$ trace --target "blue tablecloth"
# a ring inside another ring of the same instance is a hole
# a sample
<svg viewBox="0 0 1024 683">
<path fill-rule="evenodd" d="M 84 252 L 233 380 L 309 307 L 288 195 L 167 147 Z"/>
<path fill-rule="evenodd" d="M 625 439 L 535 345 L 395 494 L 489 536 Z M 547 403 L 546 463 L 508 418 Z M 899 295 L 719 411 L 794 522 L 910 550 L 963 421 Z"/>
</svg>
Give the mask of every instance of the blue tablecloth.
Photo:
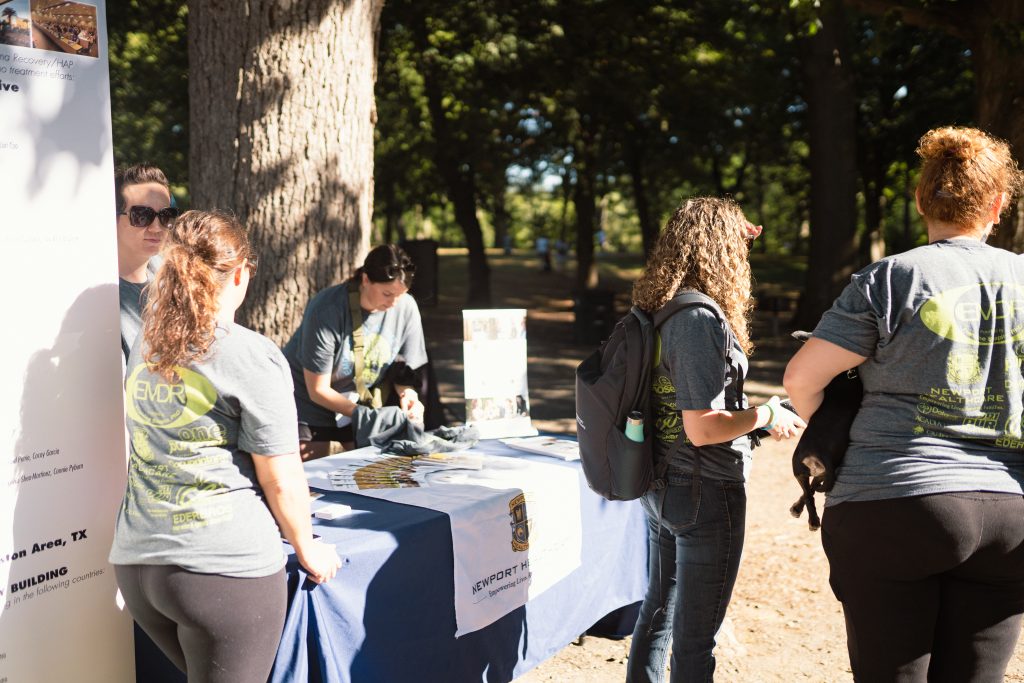
<svg viewBox="0 0 1024 683">
<path fill-rule="evenodd" d="M 511 681 L 551 656 L 608 614 L 642 599 L 646 581 L 647 542 L 645 517 L 639 503 L 606 502 L 588 489 L 578 464 L 565 464 L 578 470 L 583 531 L 582 565 L 553 587 L 486 628 L 456 639 L 451 531 L 447 514 L 348 493 L 326 493 L 328 500 L 353 506 L 353 515 L 332 521 L 314 520 L 314 531 L 335 545 L 345 564 L 334 582 L 318 586 L 308 583 L 292 555 L 288 567 L 290 605 L 286 624 L 271 680 L 276 682 L 321 681 L 339 683 L 375 681 L 400 682 Z M 154 661 L 163 658 L 144 643 L 137 647 L 140 681 L 152 681 Z M 493 454 L 512 453 L 499 443 L 483 443 L 483 450 Z M 632 627 L 628 617 L 616 626 L 627 632 Z"/>
</svg>

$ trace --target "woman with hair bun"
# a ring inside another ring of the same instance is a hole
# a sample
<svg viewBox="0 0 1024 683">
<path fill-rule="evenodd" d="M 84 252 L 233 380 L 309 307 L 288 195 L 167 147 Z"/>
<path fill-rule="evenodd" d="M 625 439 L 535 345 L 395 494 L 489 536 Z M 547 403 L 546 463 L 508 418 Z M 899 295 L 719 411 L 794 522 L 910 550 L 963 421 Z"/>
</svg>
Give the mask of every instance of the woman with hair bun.
<svg viewBox="0 0 1024 683">
<path fill-rule="evenodd" d="M 428 362 L 420 314 L 416 302 L 407 292 L 412 285 L 415 269 L 413 262 L 400 247 L 388 244 L 373 248 L 350 280 L 318 292 L 307 305 L 302 322 L 282 351 L 291 366 L 298 417 L 300 448 L 303 459 L 320 458 L 341 447 L 349 447 L 354 440 L 351 424 L 338 416 L 350 419 L 358 404 L 379 408 L 394 394 L 409 420 L 422 423 L 424 407 L 414 389 L 406 384 L 390 383 L 392 366 L 400 357 L 408 371 L 416 370 Z"/>
<path fill-rule="evenodd" d="M 833 591 L 844 608 L 852 672 L 858 681 L 1001 681 L 1020 632 L 1024 601 L 1024 404 L 1024 258 L 984 243 L 1022 183 L 1022 175 L 1006 144 L 976 129 L 948 127 L 931 130 L 919 140 L 920 177 L 916 191 L 917 206 L 927 229 L 928 245 L 882 259 L 858 272 L 787 367 L 784 383 L 799 414 L 808 420 L 822 401 L 824 388 L 835 375 L 857 367 L 865 392 L 833 490 L 829 492 L 821 530 Z"/>
<path fill-rule="evenodd" d="M 233 322 L 257 263 L 244 229 L 234 217 L 222 213 L 191 211 L 178 218 L 162 248 L 163 262 L 149 288 L 142 331 L 129 356 L 126 401 L 130 449 L 129 480 L 110 556 L 122 594 L 133 617 L 174 664 L 192 680 L 263 681 L 269 676 L 283 628 L 286 608 L 283 535 L 314 582 L 331 580 L 341 563 L 333 547 L 312 539 L 308 488 L 298 451 L 290 374 L 285 360 L 272 341 Z"/>
<path fill-rule="evenodd" d="M 773 398 L 764 405 L 750 406 L 742 389 L 752 345 L 749 334 L 749 313 L 752 306 L 749 243 L 762 229 L 749 223 L 736 203 L 726 199 L 700 197 L 686 200 L 670 218 L 651 255 L 646 272 L 633 286 L 633 305 L 652 315 L 679 295 L 700 295 L 701 303 L 677 310 L 658 328 L 651 393 L 655 460 L 666 469 L 666 487 L 648 492 L 641 500 L 648 518 L 649 583 L 633 636 L 627 671 L 627 682 L 663 681 L 671 650 L 671 681 L 708 681 L 713 680 L 715 636 L 723 621 L 737 575 L 745 535 L 746 481 L 752 461 L 750 432 L 763 427 L 777 439 L 798 437 L 805 423 Z"/>
</svg>

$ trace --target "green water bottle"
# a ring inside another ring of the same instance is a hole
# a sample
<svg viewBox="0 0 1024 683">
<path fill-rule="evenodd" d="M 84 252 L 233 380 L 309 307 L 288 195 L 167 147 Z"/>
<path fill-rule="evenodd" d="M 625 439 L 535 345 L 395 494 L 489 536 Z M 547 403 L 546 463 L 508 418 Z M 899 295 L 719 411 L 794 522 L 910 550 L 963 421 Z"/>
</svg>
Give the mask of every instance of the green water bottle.
<svg viewBox="0 0 1024 683">
<path fill-rule="evenodd" d="M 626 437 L 635 442 L 642 442 L 644 438 L 643 425 L 643 414 L 639 411 L 632 411 L 627 417 L 626 421 L 625 432 Z"/>
</svg>

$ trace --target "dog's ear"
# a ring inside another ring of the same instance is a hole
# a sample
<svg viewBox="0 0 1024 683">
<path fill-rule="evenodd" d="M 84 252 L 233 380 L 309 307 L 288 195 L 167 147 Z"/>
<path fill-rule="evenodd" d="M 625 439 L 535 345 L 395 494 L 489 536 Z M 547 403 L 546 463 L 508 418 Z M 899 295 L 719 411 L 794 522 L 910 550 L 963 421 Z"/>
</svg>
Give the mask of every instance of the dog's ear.
<svg viewBox="0 0 1024 683">
<path fill-rule="evenodd" d="M 791 336 L 795 339 L 801 342 L 805 342 L 812 337 L 812 333 L 806 331 L 798 330 L 793 332 L 792 332 Z"/>
</svg>

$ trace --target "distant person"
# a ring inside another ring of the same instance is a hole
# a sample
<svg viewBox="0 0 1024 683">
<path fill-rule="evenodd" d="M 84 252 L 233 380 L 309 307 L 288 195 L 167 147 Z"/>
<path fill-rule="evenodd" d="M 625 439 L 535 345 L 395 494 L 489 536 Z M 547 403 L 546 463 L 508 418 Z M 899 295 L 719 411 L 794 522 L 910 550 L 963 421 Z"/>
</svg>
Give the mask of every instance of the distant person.
<svg viewBox="0 0 1024 683">
<path fill-rule="evenodd" d="M 513 239 L 510 233 L 506 232 L 502 240 L 503 244 L 503 251 L 504 255 L 508 256 L 512 254 Z"/>
<path fill-rule="evenodd" d="M 338 416 L 350 419 L 358 404 L 380 407 L 393 392 L 410 421 L 423 423 L 424 406 L 411 385 L 386 386 L 392 364 L 400 357 L 408 370 L 415 371 L 428 362 L 420 313 L 415 300 L 407 293 L 413 282 L 415 266 L 404 250 L 394 245 L 382 245 L 372 249 L 352 279 L 318 292 L 307 305 L 301 324 L 283 349 L 291 368 L 298 414 L 300 449 L 303 459 L 318 458 L 351 445 L 355 440 L 352 426 Z"/>
<path fill-rule="evenodd" d="M 235 218 L 225 214 L 191 211 L 181 217 L 164 247 L 162 264 L 149 291 L 142 333 L 129 358 L 126 407 L 131 446 L 127 491 L 118 516 L 110 558 L 122 595 L 134 619 L 177 667 L 195 681 L 266 681 L 270 673 L 284 626 L 287 603 L 283 535 L 314 582 L 331 580 L 341 564 L 335 549 L 312 538 L 309 491 L 298 451 L 290 377 L 286 361 L 273 342 L 233 321 L 257 264 L 244 230 Z"/>
<path fill-rule="evenodd" d="M 148 164 L 137 164 L 119 168 L 115 174 L 115 189 L 119 284 L 121 345 L 125 364 L 142 325 L 141 315 L 143 291 L 156 271 L 156 257 L 167 234 L 178 215 L 178 209 L 173 206 L 167 178 L 159 168 Z"/>
<path fill-rule="evenodd" d="M 606 241 L 607 239 L 605 230 L 602 229 L 597 231 L 596 236 L 597 246 L 599 251 L 604 251 L 606 247 Z"/>
<path fill-rule="evenodd" d="M 550 272 L 552 268 L 550 248 L 550 244 L 549 239 L 545 236 L 542 235 L 536 238 L 536 252 L 541 262 L 543 272 Z"/>
<path fill-rule="evenodd" d="M 760 234 L 761 228 L 750 224 L 734 201 L 714 198 L 693 198 L 676 210 L 658 239 L 644 273 L 633 287 L 633 304 L 652 315 L 680 293 L 699 292 L 713 300 L 723 312 L 724 322 L 707 306 L 684 307 L 661 324 L 651 393 L 656 462 L 667 463 L 667 487 L 649 492 L 640 500 L 647 514 L 649 547 L 649 583 L 634 632 L 627 667 L 627 682 L 663 681 L 670 647 L 672 682 L 713 680 L 715 636 L 724 619 L 738 571 L 745 533 L 746 496 L 745 487 L 752 459 L 749 432 L 764 427 L 777 439 L 797 437 L 805 424 L 775 399 L 753 408 L 742 391 L 750 351 L 751 272 L 748 260 L 749 242 Z"/>
<path fill-rule="evenodd" d="M 564 271 L 567 267 L 569 255 L 569 244 L 564 240 L 560 238 L 555 242 L 556 265 L 559 271 Z"/>
<path fill-rule="evenodd" d="M 833 591 L 844 610 L 852 674 L 858 681 L 1001 681 L 1020 633 L 1024 599 L 1024 441 L 1022 436 L 1024 333 L 1024 263 L 1019 256 L 984 243 L 1022 184 L 1022 176 L 1007 144 L 975 129 L 946 127 L 929 131 L 919 140 L 920 176 L 915 195 L 928 235 L 928 244 L 875 262 L 857 273 L 786 368 L 784 383 L 798 412 L 808 420 L 821 404 L 824 388 L 834 376 L 856 367 L 865 392 L 850 434 L 850 444 L 827 499 L 821 530 Z"/>
</svg>

